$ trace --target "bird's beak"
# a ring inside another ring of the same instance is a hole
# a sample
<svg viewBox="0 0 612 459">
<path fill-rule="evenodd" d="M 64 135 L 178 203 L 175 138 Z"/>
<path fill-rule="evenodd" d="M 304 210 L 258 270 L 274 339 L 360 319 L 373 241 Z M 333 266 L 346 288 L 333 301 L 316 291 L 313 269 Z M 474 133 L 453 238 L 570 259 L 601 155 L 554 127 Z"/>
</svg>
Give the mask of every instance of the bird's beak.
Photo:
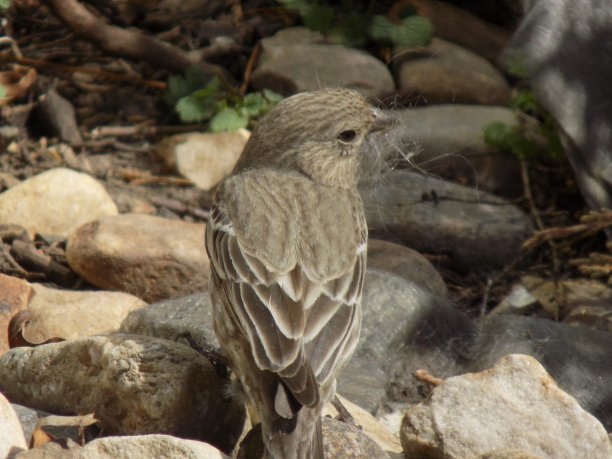
<svg viewBox="0 0 612 459">
<path fill-rule="evenodd" d="M 386 131 L 390 129 L 396 122 L 393 118 L 381 110 L 373 107 L 371 109 L 374 119 L 373 123 L 370 129 L 370 132 L 375 132 Z"/>
</svg>

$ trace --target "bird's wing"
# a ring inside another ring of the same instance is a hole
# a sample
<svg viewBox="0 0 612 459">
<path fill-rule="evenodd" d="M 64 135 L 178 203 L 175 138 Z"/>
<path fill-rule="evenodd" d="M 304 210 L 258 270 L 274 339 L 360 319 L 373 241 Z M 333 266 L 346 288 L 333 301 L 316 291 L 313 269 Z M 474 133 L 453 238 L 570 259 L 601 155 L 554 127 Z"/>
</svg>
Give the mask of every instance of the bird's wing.
<svg viewBox="0 0 612 459">
<path fill-rule="evenodd" d="M 207 230 L 206 242 L 212 268 L 224 292 L 221 307 L 226 309 L 226 315 L 237 322 L 232 325 L 248 339 L 255 363 L 261 369 L 277 373 L 285 386 L 300 405 L 311 406 L 319 402 L 319 386 L 325 382 L 347 351 L 355 345 L 359 329 L 360 316 L 358 307 L 365 269 L 365 248 L 367 229 L 355 232 L 360 221 L 343 222 L 343 217 L 322 199 L 318 205 L 316 222 L 300 222 L 299 218 L 308 218 L 303 207 L 307 204 L 294 197 L 306 195 L 296 184 L 283 191 L 271 193 L 272 187 L 264 180 L 236 182 L 226 184 L 231 190 L 220 189 L 217 202 L 212 208 Z M 349 208 L 346 219 L 353 220 L 355 210 Z M 331 237 L 332 243 L 325 245 L 321 239 Z M 235 199 L 227 199 L 228 191 L 233 198 L 240 197 L 238 205 Z M 258 232 L 252 225 L 262 226 Z M 342 241 L 338 248 L 334 241 Z"/>
</svg>

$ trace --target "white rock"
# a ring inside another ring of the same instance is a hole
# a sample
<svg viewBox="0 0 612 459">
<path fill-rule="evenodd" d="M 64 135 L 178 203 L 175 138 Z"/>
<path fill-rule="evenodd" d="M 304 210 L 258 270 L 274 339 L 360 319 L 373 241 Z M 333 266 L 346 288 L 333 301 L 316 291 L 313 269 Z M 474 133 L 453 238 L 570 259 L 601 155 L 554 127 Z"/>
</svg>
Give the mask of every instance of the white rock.
<svg viewBox="0 0 612 459">
<path fill-rule="evenodd" d="M 156 151 L 166 162 L 171 168 L 175 169 L 183 176 L 189 179 L 198 187 L 205 190 L 210 190 L 230 174 L 250 136 L 250 132 L 244 128 L 236 131 L 213 133 L 189 133 L 176 135 L 168 138 L 161 142 Z"/>
<path fill-rule="evenodd" d="M 227 459 L 229 458 L 214 447 L 206 443 L 159 434 L 128 436 L 115 436 L 100 438 L 94 440 L 82 447 L 75 443 L 70 441 L 65 446 L 54 443 L 48 443 L 41 447 L 19 453 L 14 459 L 64 459 L 68 457 L 72 459 L 182 459 Z"/>
<path fill-rule="evenodd" d="M 474 457 L 496 450 L 513 449 L 539 456 L 560 459 L 591 458 L 612 458 L 612 449 L 605 429 L 594 417 L 582 409 L 575 399 L 560 389 L 537 361 L 531 357 L 517 354 L 504 357 L 491 370 L 449 378 L 434 390 L 430 398 L 408 411 L 403 420 L 400 437 L 407 457 L 435 457 L 458 458 Z"/>
<path fill-rule="evenodd" d="M 12 223 L 21 225 L 32 233 L 40 233 L 61 236 L 67 236 L 74 230 L 83 224 L 104 216 L 114 215 L 118 213 L 116 205 L 101 184 L 89 175 L 64 168 L 58 168 L 47 171 L 29 179 L 0 194 L 0 224 Z"/>
<path fill-rule="evenodd" d="M 22 428 L 15 412 L 8 400 L 0 392 L 0 458 L 7 458 L 21 450 L 27 450 L 27 445 Z"/>
<path fill-rule="evenodd" d="M 224 459 L 229 458 L 216 448 L 206 443 L 197 441 L 178 438 L 166 435 L 155 434 L 151 435 L 99 438 L 89 443 L 82 449 L 81 455 L 83 459 L 164 459 Z"/>
</svg>

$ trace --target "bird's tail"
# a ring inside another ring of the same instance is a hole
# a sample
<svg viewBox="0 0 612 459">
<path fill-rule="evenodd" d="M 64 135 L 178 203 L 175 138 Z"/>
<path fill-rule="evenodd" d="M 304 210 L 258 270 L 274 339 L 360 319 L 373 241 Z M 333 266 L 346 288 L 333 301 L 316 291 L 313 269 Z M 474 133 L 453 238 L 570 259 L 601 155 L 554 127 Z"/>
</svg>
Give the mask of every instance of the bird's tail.
<svg viewBox="0 0 612 459">
<path fill-rule="evenodd" d="M 320 412 L 320 407 L 310 408 L 303 407 L 296 415 L 297 419 L 294 427 L 290 432 L 286 432 L 273 426 L 268 433 L 262 432 L 267 451 L 266 459 L 324 459 L 323 441 L 322 434 Z"/>
</svg>

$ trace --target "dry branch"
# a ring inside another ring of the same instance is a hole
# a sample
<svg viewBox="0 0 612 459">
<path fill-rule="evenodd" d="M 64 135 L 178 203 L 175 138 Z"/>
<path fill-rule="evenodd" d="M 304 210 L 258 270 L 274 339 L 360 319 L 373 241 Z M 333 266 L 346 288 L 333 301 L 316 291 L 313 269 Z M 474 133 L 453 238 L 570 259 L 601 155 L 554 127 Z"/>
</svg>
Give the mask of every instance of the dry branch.
<svg viewBox="0 0 612 459">
<path fill-rule="evenodd" d="M 45 0 L 45 2 L 65 25 L 77 35 L 90 42 L 106 53 L 116 56 L 137 60 L 144 61 L 155 67 L 162 68 L 178 73 L 183 71 L 192 65 L 199 65 L 205 74 L 216 75 L 224 81 L 228 80 L 227 72 L 219 66 L 203 62 L 194 62 L 184 50 L 157 40 L 150 36 L 135 30 L 128 30 L 107 24 L 93 14 L 76 0 Z"/>
</svg>

